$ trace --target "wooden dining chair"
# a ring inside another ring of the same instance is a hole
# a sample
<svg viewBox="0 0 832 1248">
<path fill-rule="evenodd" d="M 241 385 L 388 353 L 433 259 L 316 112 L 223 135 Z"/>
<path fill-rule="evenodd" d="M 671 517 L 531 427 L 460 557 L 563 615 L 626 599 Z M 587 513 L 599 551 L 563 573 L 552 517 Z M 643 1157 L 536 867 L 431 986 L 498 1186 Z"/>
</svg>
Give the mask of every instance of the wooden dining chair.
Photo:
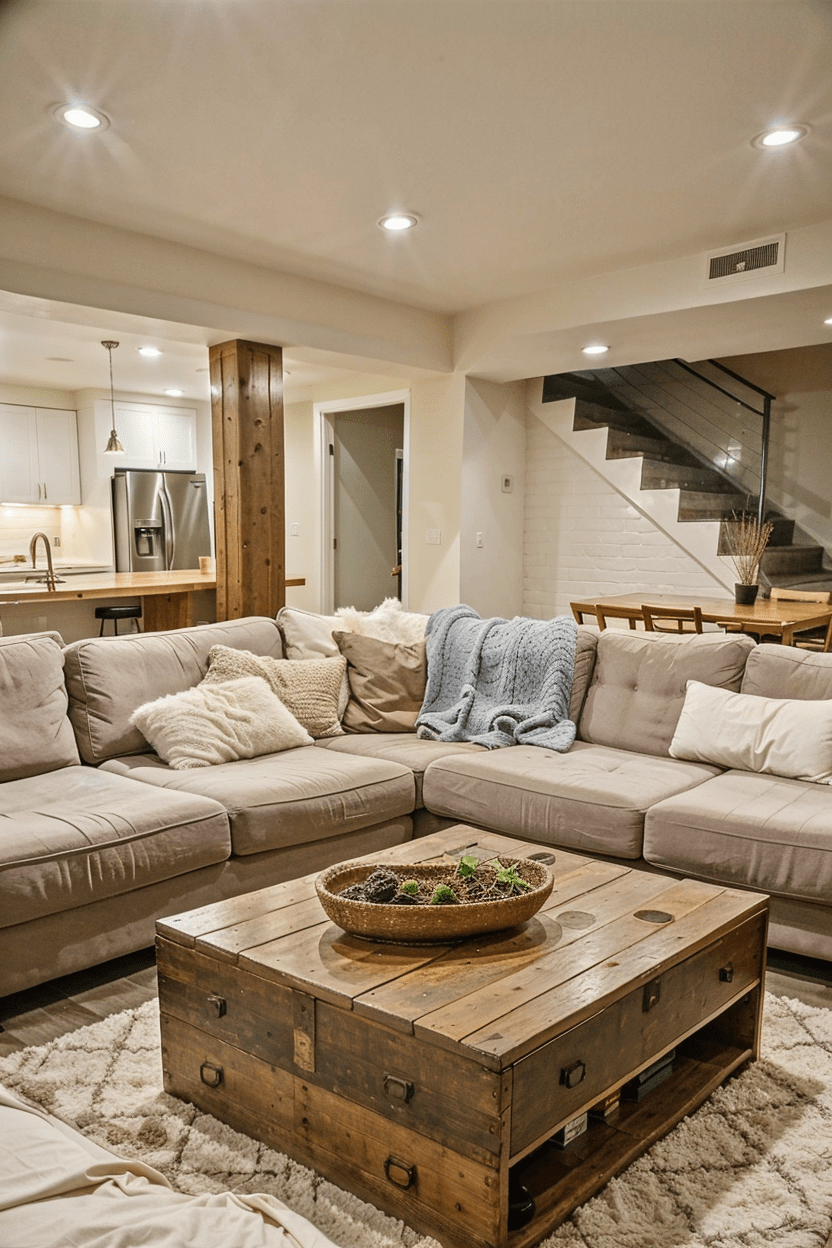
<svg viewBox="0 0 832 1248">
<path fill-rule="evenodd" d="M 578 602 L 571 602 L 570 605 L 575 621 L 579 624 L 597 624 L 596 608 L 594 603 Z M 584 616 L 590 617 L 586 620 Z"/>
<path fill-rule="evenodd" d="M 687 607 L 655 606 L 643 604 L 642 609 L 645 630 L 651 632 L 659 632 L 679 634 L 688 633 L 703 633 L 702 612 L 700 606 Z M 667 627 L 672 623 L 676 627 Z M 657 626 L 656 621 L 661 621 Z"/>
<path fill-rule="evenodd" d="M 635 630 L 638 624 L 643 622 L 643 613 L 641 607 L 633 606 L 619 606 L 608 604 L 602 605 L 598 604 L 595 609 L 598 626 L 602 630 L 606 629 L 608 619 L 622 619 L 627 621 L 630 630 Z"/>
<path fill-rule="evenodd" d="M 832 615 L 827 626 L 811 628 L 794 634 L 794 643 L 795 647 L 825 652 L 829 652 L 832 647 Z M 822 604 L 832 604 L 832 592 L 824 591 L 802 591 L 788 588 L 773 586 L 770 592 L 771 601 L 796 602 L 806 602 Z"/>
</svg>

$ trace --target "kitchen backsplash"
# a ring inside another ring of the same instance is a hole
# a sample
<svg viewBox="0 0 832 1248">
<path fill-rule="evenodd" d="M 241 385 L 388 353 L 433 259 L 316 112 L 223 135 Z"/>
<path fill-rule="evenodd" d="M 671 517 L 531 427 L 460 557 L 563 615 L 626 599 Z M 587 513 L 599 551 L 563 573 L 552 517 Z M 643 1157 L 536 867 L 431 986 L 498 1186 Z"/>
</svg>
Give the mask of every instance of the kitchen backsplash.
<svg viewBox="0 0 832 1248">
<path fill-rule="evenodd" d="M 53 547 L 60 553 L 61 515 L 59 509 L 47 507 L 43 508 L 27 506 L 0 506 L 0 559 L 6 560 L 16 555 L 25 555 L 28 563 L 30 539 L 37 532 L 45 532 Z M 39 542 L 38 551 L 39 562 L 43 560 L 43 546 Z"/>
</svg>

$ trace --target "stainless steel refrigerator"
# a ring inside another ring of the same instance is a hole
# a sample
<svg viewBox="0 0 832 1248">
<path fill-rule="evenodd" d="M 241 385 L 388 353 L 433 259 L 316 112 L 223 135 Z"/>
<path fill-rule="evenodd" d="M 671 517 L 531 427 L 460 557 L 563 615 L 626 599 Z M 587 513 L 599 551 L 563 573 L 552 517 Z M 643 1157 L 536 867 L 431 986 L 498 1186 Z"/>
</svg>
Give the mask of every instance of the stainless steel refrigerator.
<svg viewBox="0 0 832 1248">
<path fill-rule="evenodd" d="M 205 475 L 188 472 L 116 469 L 112 481 L 115 553 L 117 571 L 155 571 L 199 568 L 199 556 L 212 554 Z"/>
</svg>

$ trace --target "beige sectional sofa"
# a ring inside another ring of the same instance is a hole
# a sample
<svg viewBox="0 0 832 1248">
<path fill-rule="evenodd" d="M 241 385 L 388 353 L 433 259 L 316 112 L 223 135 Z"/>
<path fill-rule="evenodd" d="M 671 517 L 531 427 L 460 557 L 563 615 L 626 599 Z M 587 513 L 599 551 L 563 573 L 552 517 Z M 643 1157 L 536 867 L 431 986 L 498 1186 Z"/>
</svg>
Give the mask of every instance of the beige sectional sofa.
<svg viewBox="0 0 832 1248">
<path fill-rule="evenodd" d="M 4 639 L 0 651 L 0 995 L 152 943 L 155 918 L 322 869 L 333 862 L 395 845 L 452 822 L 464 822 L 584 853 L 772 893 L 771 945 L 832 959 L 832 791 L 829 786 L 669 757 L 688 680 L 767 698 L 832 700 L 832 656 L 754 643 L 747 636 L 711 634 L 685 639 L 579 628 L 571 711 L 579 736 L 566 754 L 527 745 L 489 751 L 470 744 L 422 740 L 412 733 L 381 732 L 329 737 L 295 749 L 182 771 L 163 763 L 129 719 L 140 704 L 198 686 L 207 673 L 210 647 L 218 645 L 271 658 L 332 654 L 324 617 L 310 617 L 309 646 L 285 645 L 276 620 L 253 618 L 181 630 L 81 641 L 63 648 L 56 634 Z"/>
</svg>

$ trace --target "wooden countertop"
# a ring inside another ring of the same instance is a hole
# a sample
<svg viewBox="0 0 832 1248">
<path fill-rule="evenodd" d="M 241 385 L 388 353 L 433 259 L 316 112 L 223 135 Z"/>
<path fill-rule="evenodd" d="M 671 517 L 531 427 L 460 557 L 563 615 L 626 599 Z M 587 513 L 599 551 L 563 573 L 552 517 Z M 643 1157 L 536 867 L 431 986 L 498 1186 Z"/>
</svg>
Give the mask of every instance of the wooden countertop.
<svg viewBox="0 0 832 1248">
<path fill-rule="evenodd" d="M 68 576 L 51 591 L 44 584 L 0 584 L 0 605 L 15 602 L 37 602 L 102 598 L 134 597 L 154 594 L 190 592 L 216 588 L 216 573 L 201 574 L 198 570 L 126 573 L 106 572 Z"/>
<path fill-rule="evenodd" d="M 185 593 L 216 589 L 216 576 L 214 572 L 204 574 L 196 570 L 149 572 L 107 572 L 67 576 L 53 591 L 41 584 L 0 583 L 0 605 L 29 602 L 58 602 L 64 600 L 95 599 L 126 597 L 141 597 L 158 594 Z M 305 578 L 287 578 L 286 585 L 290 587 L 305 585 Z"/>
</svg>

